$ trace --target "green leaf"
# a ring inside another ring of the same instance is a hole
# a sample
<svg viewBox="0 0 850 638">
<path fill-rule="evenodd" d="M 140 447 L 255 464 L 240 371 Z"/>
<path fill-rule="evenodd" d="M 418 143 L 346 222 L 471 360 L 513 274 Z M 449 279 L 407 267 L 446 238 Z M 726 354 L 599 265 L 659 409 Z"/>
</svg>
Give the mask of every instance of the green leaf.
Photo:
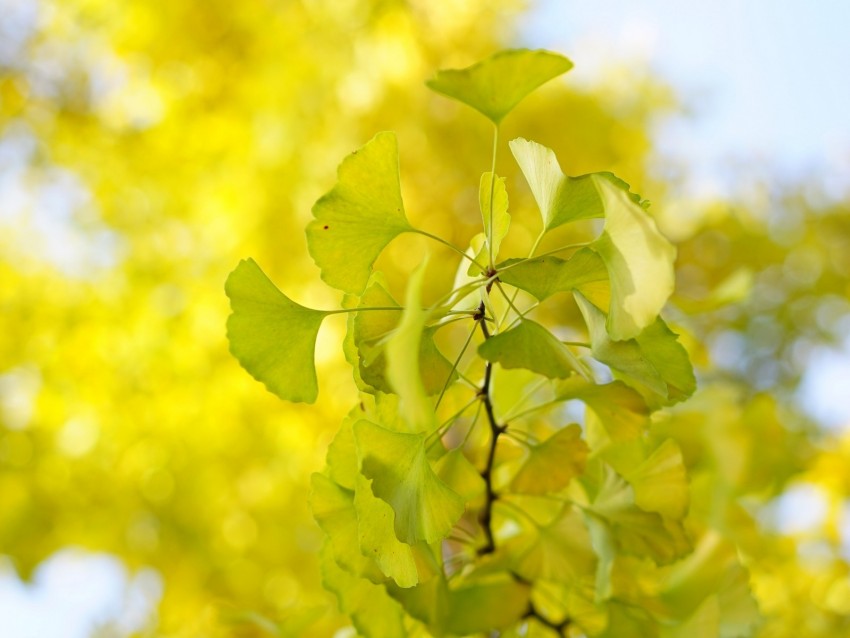
<svg viewBox="0 0 850 638">
<path fill-rule="evenodd" d="M 619 552 L 640 557 L 648 556 L 658 564 L 668 564 L 686 554 L 690 549 L 690 544 L 680 523 L 666 519 L 658 514 L 644 511 L 636 506 L 633 488 L 620 476 L 608 467 L 604 465 L 603 470 L 602 482 L 589 509 L 592 514 L 604 520 Z M 600 531 L 590 527 L 592 536 Z"/>
<path fill-rule="evenodd" d="M 536 322 L 526 319 L 521 319 L 519 325 L 507 331 L 494 336 L 484 341 L 478 348 L 479 355 L 486 360 L 498 363 L 505 368 L 520 368 L 527 369 L 550 378 L 566 378 L 576 370 L 582 370 L 580 365 L 571 351 L 545 328 Z"/>
<path fill-rule="evenodd" d="M 375 582 L 384 581 L 384 576 L 378 569 L 375 562 L 361 553 L 360 548 L 357 516 L 354 503 L 354 493 L 341 487 L 322 474 L 314 473 L 311 478 L 310 506 L 314 518 L 326 535 L 335 561 L 344 569 L 354 575 L 365 577 Z"/>
<path fill-rule="evenodd" d="M 558 491 L 566 487 L 572 478 L 579 476 L 583 473 L 588 452 L 587 444 L 581 439 L 582 430 L 578 425 L 573 424 L 559 430 L 542 443 L 530 447 L 529 455 L 511 482 L 512 490 L 519 493 L 541 495 Z"/>
<path fill-rule="evenodd" d="M 543 526 L 538 526 L 529 533 L 521 534 L 508 542 L 505 548 L 513 557 L 516 572 L 528 581 L 542 580 L 569 583 L 588 576 L 592 576 L 598 562 L 592 546 L 589 532 L 581 516 L 568 504 L 553 521 Z"/>
<path fill-rule="evenodd" d="M 620 381 L 600 385 L 591 383 L 580 377 L 573 377 L 557 384 L 556 397 L 564 401 L 576 399 L 583 402 L 596 414 L 610 438 L 615 441 L 631 440 L 641 436 L 648 424 L 648 408 L 641 395 Z"/>
<path fill-rule="evenodd" d="M 527 181 L 541 213 L 544 229 L 548 231 L 568 222 L 605 216 L 605 203 L 601 195 L 599 184 L 605 182 L 613 185 L 625 192 L 632 202 L 639 205 L 641 201 L 639 196 L 629 192 L 629 185 L 607 171 L 574 177 L 569 177 L 564 174 L 553 151 L 538 143 L 521 138 L 508 142 L 511 150 Z"/>
<path fill-rule="evenodd" d="M 619 341 L 635 337 L 655 321 L 674 288 L 674 263 L 677 250 L 658 230 L 654 220 L 630 196 L 629 192 L 603 179 L 595 179 L 605 211 L 605 221 L 602 234 L 592 245 L 605 263 L 610 276 L 611 300 L 607 329 L 612 338 Z"/>
<path fill-rule="evenodd" d="M 696 384 L 692 367 L 687 352 L 677 341 L 677 335 L 670 330 L 660 317 L 634 339 L 623 341 L 613 341 L 605 328 L 605 315 L 577 292 L 575 296 L 580 310 L 588 327 L 594 357 L 619 372 L 626 381 L 633 385 L 656 404 L 669 405 L 683 400 L 693 394 Z"/>
<path fill-rule="evenodd" d="M 505 629 L 518 622 L 524 615 L 528 608 L 530 592 L 530 586 L 506 575 L 499 579 L 466 584 L 449 592 L 449 612 L 447 618 L 447 630 L 453 634 L 464 636 L 475 634 L 496 632 Z"/>
<path fill-rule="evenodd" d="M 420 373 L 420 355 L 424 329 L 429 313 L 421 306 L 421 292 L 427 259 L 411 274 L 408 284 L 405 307 L 399 324 L 386 345 L 386 356 L 387 360 L 386 375 L 389 384 L 400 400 L 400 413 L 413 432 L 430 432 L 436 424 L 432 405 L 428 398 Z"/>
<path fill-rule="evenodd" d="M 375 390 L 388 393 L 393 390 L 386 377 L 386 365 L 385 346 L 402 317 L 401 308 L 380 281 L 372 281 L 361 298 L 360 307 L 399 307 L 398 311 L 393 310 L 369 311 L 356 313 L 353 325 L 353 338 L 358 350 L 358 364 L 361 379 Z M 420 339 L 419 362 L 419 372 L 426 394 L 431 395 L 439 393 L 450 376 L 452 382 L 458 377 L 451 364 L 442 354 L 434 342 L 435 328 L 424 328 Z"/>
<path fill-rule="evenodd" d="M 445 453 L 435 464 L 435 470 L 438 477 L 467 502 L 471 501 L 483 495 L 486 488 L 485 481 L 479 472 L 466 457 L 460 447 Z"/>
<path fill-rule="evenodd" d="M 286 400 L 311 403 L 316 400 L 318 391 L 314 359 L 316 338 L 321 324 L 327 312 L 306 308 L 292 301 L 279 290 L 252 259 L 241 261 L 227 279 L 225 289 L 231 303 L 232 312 L 227 322 L 227 334 L 231 352 L 245 369 L 257 380 L 263 382 L 269 391 Z"/>
<path fill-rule="evenodd" d="M 491 251 L 494 261 L 499 253 L 502 241 L 508 233 L 511 220 L 508 210 L 508 197 L 505 185 L 505 178 L 497 176 L 494 184 L 492 172 L 482 173 L 479 189 L 479 203 L 486 237 L 492 239 L 492 246 Z M 484 260 L 480 254 L 476 259 L 480 264 L 489 263 L 489 254 Z M 491 187 L 492 189 L 492 231 L 491 228 Z"/>
<path fill-rule="evenodd" d="M 635 494 L 635 501 L 638 506 L 647 511 L 657 512 L 667 518 L 678 520 L 683 519 L 687 511 L 689 500 L 688 481 L 681 452 L 674 439 L 666 439 L 645 461 L 632 471 L 623 475 L 632 486 Z"/>
<path fill-rule="evenodd" d="M 502 282 L 519 288 L 531 294 L 541 302 L 556 293 L 576 290 L 585 293 L 603 285 L 607 288 L 608 272 L 601 258 L 592 250 L 583 247 L 567 260 L 552 255 L 528 260 L 511 259 L 498 265 L 498 270 L 510 265 L 510 268 L 499 272 L 499 277 Z"/>
<path fill-rule="evenodd" d="M 360 421 L 354 425 L 354 433 L 362 474 L 373 481 L 372 490 L 377 497 L 387 502 L 395 512 L 394 524 L 396 536 L 402 541 L 409 544 L 424 541 L 430 544 L 445 538 L 463 513 L 465 506 L 464 500 L 439 479 L 432 469 L 426 455 L 425 441 L 426 437 L 424 433 L 411 434 L 394 432 L 367 421 Z"/>
<path fill-rule="evenodd" d="M 376 497 L 373 493 L 369 479 L 361 475 L 357 475 L 354 497 L 354 505 L 358 522 L 358 546 L 362 554 L 373 559 L 383 573 L 397 583 L 398 587 L 407 588 L 416 585 L 420 580 L 410 545 L 399 541 L 394 531 L 394 511 L 387 502 Z"/>
<path fill-rule="evenodd" d="M 342 487 L 354 491 L 356 477 L 359 472 L 356 453 L 356 447 L 353 432 L 353 423 L 362 418 L 363 412 L 358 406 L 352 409 L 342 422 L 338 431 L 328 447 L 326 458 L 327 468 L 330 479 Z"/>
<path fill-rule="evenodd" d="M 404 626 L 404 612 L 400 605 L 388 595 L 384 587 L 358 577 L 340 568 L 335 561 L 329 543 L 325 542 L 320 553 L 322 580 L 324 587 L 336 596 L 341 610 L 350 616 L 355 627 L 365 638 L 405 638 L 409 635 Z"/>
<path fill-rule="evenodd" d="M 344 160 L 338 170 L 338 181 L 332 189 L 317 201 L 312 210 L 315 219 L 306 227 L 309 252 L 320 269 L 322 279 L 332 287 L 354 294 L 359 295 L 367 285 L 373 263 L 389 242 L 401 233 L 413 231 L 405 215 L 400 191 L 398 149 L 395 133 L 385 132 L 377 135 L 369 142 Z"/>
<path fill-rule="evenodd" d="M 468 68 L 457 70 L 440 70 L 435 78 L 426 83 L 432 90 L 469 105 L 497 124 L 530 93 L 548 81 L 570 70 L 573 65 L 566 57 L 542 50 L 517 49 L 502 51 Z"/>
</svg>

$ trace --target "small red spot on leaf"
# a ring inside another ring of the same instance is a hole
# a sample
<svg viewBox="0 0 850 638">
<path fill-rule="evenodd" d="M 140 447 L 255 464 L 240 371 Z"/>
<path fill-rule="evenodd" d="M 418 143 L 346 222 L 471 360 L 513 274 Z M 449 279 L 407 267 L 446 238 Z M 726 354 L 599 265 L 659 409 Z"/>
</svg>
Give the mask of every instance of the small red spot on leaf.
<svg viewBox="0 0 850 638">
<path fill-rule="evenodd" d="M 328 225 L 324 225 L 323 228 L 325 230 L 326 230 L 330 227 Z"/>
</svg>

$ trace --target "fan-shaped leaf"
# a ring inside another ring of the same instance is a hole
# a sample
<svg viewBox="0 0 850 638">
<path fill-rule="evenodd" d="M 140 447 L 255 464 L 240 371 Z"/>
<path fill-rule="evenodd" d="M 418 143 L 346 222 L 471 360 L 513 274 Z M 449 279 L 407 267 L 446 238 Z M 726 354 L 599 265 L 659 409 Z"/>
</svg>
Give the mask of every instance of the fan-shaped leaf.
<svg viewBox="0 0 850 638">
<path fill-rule="evenodd" d="M 613 341 L 606 330 L 604 314 L 580 295 L 576 294 L 577 303 L 588 327 L 594 357 L 619 372 L 628 383 L 634 385 L 657 404 L 668 405 L 681 401 L 691 395 L 695 389 L 695 379 L 687 352 L 677 341 L 677 335 L 659 318 L 636 338 L 625 341 Z"/>
<path fill-rule="evenodd" d="M 397 583 L 399 587 L 408 588 L 415 585 L 420 581 L 410 545 L 399 541 L 394 531 L 394 511 L 386 502 L 374 496 L 371 486 L 371 481 L 362 475 L 358 475 L 353 501 L 358 523 L 358 546 L 362 554 L 373 559 L 383 573 Z"/>
<path fill-rule="evenodd" d="M 393 432 L 368 421 L 360 421 L 354 425 L 354 433 L 362 474 L 372 480 L 372 492 L 391 506 L 395 513 L 394 525 L 396 536 L 404 542 L 410 544 L 422 541 L 433 543 L 445 538 L 464 511 L 465 504 L 462 498 L 448 487 L 433 471 L 426 456 L 425 435 Z"/>
<path fill-rule="evenodd" d="M 231 352 L 245 369 L 256 379 L 264 383 L 269 391 L 286 400 L 312 403 L 316 399 L 318 391 L 314 360 L 315 344 L 320 324 L 328 313 L 303 307 L 286 297 L 271 281 L 252 259 L 242 260 L 226 281 L 225 288 L 233 311 L 227 322 L 227 334 Z"/>
<path fill-rule="evenodd" d="M 491 172 L 482 174 L 479 187 L 479 202 L 486 238 L 493 243 L 490 252 L 494 261 L 498 255 L 502 241 L 508 233 L 511 220 L 508 210 L 508 197 L 505 185 L 505 178 L 496 176 L 495 183 Z M 489 262 L 490 256 L 479 255 L 477 259 L 478 263 L 484 264 Z M 491 209 L 491 191 L 492 193 L 492 212 Z"/>
<path fill-rule="evenodd" d="M 394 133 L 384 132 L 377 135 L 368 143 L 345 159 L 339 167 L 337 184 L 315 203 L 312 213 L 315 218 L 307 227 L 307 238 L 309 252 L 321 270 L 321 278 L 331 286 L 350 293 L 359 295 L 367 285 L 373 264 L 386 245 L 397 236 L 412 229 L 405 215 L 400 191 L 397 141 Z"/>
<path fill-rule="evenodd" d="M 489 58 L 467 68 L 458 70 L 442 70 L 426 84 L 435 91 L 469 105 L 497 124 L 525 97 L 546 82 L 570 70 L 573 65 L 567 58 L 547 51 L 518 49 L 498 52 Z"/>
<path fill-rule="evenodd" d="M 631 440 L 640 436 L 648 423 L 648 407 L 639 393 L 619 381 L 601 385 L 591 383 L 580 377 L 573 377 L 557 384 L 556 397 L 562 401 L 577 399 L 585 403 L 598 417 L 610 438 L 615 441 Z"/>
<path fill-rule="evenodd" d="M 543 442 L 530 448 L 528 457 L 512 480 L 511 487 L 515 492 L 540 495 L 558 491 L 567 486 L 571 479 L 583 473 L 588 453 L 588 446 L 581 438 L 582 429 L 577 425 L 573 424 L 559 430 Z"/>
<path fill-rule="evenodd" d="M 340 568 L 334 560 L 331 548 L 326 540 L 320 554 L 320 561 L 323 586 L 336 596 L 341 610 L 350 616 L 355 627 L 365 638 L 406 638 L 408 633 L 404 625 L 404 612 L 401 606 L 389 596 L 383 586 L 374 584 L 367 580 L 356 576 Z"/>
<path fill-rule="evenodd" d="M 489 361 L 498 363 L 506 368 L 524 368 L 551 378 L 566 378 L 574 371 L 582 368 L 571 351 L 545 328 L 534 321 L 522 319 L 516 327 L 487 339 L 478 348 L 479 355 Z"/>
<path fill-rule="evenodd" d="M 657 512 L 670 519 L 681 520 L 686 514 L 689 498 L 687 477 L 681 452 L 673 439 L 667 439 L 638 467 L 624 476 L 634 489 L 636 505 L 647 511 Z"/>
<path fill-rule="evenodd" d="M 510 267 L 499 273 L 499 278 L 503 282 L 528 292 L 541 302 L 556 293 L 577 290 L 588 296 L 585 292 L 603 285 L 607 287 L 608 272 L 601 258 L 590 249 L 582 248 L 567 260 L 554 256 L 548 256 L 526 260 L 509 260 L 500 264 L 499 268 Z"/>
</svg>

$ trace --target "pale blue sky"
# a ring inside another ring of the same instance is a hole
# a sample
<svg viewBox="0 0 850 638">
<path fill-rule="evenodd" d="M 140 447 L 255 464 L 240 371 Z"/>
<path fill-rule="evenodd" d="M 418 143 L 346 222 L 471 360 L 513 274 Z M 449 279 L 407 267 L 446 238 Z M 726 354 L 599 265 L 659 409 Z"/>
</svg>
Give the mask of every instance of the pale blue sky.
<svg viewBox="0 0 850 638">
<path fill-rule="evenodd" d="M 693 110 L 694 118 L 673 123 L 659 131 L 658 141 L 661 152 L 684 159 L 691 165 L 697 191 L 736 186 L 732 168 L 740 175 L 742 162 L 762 174 L 792 179 L 817 177 L 835 198 L 846 192 L 850 177 L 850 4 L 845 0 L 794 1 L 790 0 L 715 0 L 711 2 L 591 0 L 540 0 L 521 28 L 528 46 L 552 48 L 568 54 L 577 65 L 570 78 L 577 82 L 591 82 L 600 69 L 614 61 L 649 68 L 672 85 Z"/>
</svg>

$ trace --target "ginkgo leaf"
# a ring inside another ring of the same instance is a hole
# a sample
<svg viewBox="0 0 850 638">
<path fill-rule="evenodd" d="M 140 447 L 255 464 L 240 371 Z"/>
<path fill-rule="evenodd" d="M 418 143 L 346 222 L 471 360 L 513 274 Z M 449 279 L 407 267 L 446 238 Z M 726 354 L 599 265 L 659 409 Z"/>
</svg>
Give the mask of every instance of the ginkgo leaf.
<svg viewBox="0 0 850 638">
<path fill-rule="evenodd" d="M 441 70 L 427 84 L 432 90 L 469 105 L 497 124 L 530 93 L 548 81 L 570 70 L 573 65 L 567 58 L 551 52 L 540 50 L 515 49 L 502 51 L 468 68 L 457 70 Z"/>
<path fill-rule="evenodd" d="M 354 503 L 354 492 L 343 488 L 322 474 L 314 473 L 311 478 L 310 506 L 314 518 L 330 542 L 334 558 L 341 567 L 352 574 L 368 578 L 374 582 L 380 582 L 386 578 L 378 569 L 374 561 L 364 556 L 360 549 L 358 526 L 358 521 Z"/>
<path fill-rule="evenodd" d="M 353 430 L 353 424 L 362 417 L 362 411 L 357 406 L 344 418 L 334 438 L 329 445 L 326 456 L 327 469 L 330 479 L 339 485 L 349 490 L 354 490 L 356 477 L 359 472 Z"/>
<path fill-rule="evenodd" d="M 564 175 L 553 152 L 544 146 L 520 138 L 512 141 L 510 146 L 527 180 L 540 209 L 545 229 L 550 230 L 568 222 L 586 218 L 605 217 L 603 232 L 590 246 L 602 259 L 609 274 L 611 299 L 607 327 L 613 339 L 622 340 L 634 337 L 655 320 L 672 292 L 674 284 L 673 264 L 676 254 L 675 248 L 658 230 L 654 220 L 647 214 L 641 198 L 629 190 L 629 185 L 610 173 L 595 173 L 574 178 Z"/>
<path fill-rule="evenodd" d="M 225 282 L 225 291 L 230 299 L 232 312 L 227 322 L 227 334 L 231 352 L 245 369 L 257 380 L 263 382 L 269 391 L 286 400 L 313 403 L 316 399 L 318 390 L 314 359 L 316 338 L 321 324 L 327 312 L 306 308 L 292 301 L 279 290 L 252 259 L 241 261 Z"/>
<path fill-rule="evenodd" d="M 386 377 L 392 389 L 399 396 L 400 413 L 410 429 L 414 432 L 430 432 L 435 424 L 435 416 L 420 375 L 420 355 L 424 329 L 429 313 L 421 306 L 421 292 L 427 259 L 411 274 L 408 284 L 406 296 L 406 306 L 396 329 L 386 345 Z"/>
<path fill-rule="evenodd" d="M 518 622 L 527 612 L 531 588 L 528 584 L 520 582 L 506 574 L 502 578 L 485 580 L 481 582 L 470 583 L 449 591 L 449 609 L 446 621 L 447 629 L 452 634 L 462 636 L 488 634 L 502 630 Z"/>
<path fill-rule="evenodd" d="M 651 557 L 657 564 L 668 564 L 686 554 L 691 548 L 681 523 L 667 519 L 656 513 L 644 511 L 636 505 L 633 488 L 619 475 L 608 467 L 604 466 L 601 484 L 588 510 L 594 515 L 604 520 L 618 551 L 626 554 Z M 600 529 L 590 526 L 591 535 L 600 534 Z M 606 540 L 602 545 L 610 543 Z"/>
<path fill-rule="evenodd" d="M 641 509 L 659 513 L 668 518 L 680 520 L 685 516 L 688 507 L 689 499 L 687 476 L 681 452 L 674 439 L 667 439 L 642 463 L 632 471 L 628 472 L 624 476 L 634 489 L 636 503 Z"/>
<path fill-rule="evenodd" d="M 570 506 L 565 506 L 558 516 L 547 525 L 534 527 L 531 532 L 522 534 L 509 541 L 505 548 L 513 557 L 516 572 L 525 579 L 532 582 L 539 579 L 564 583 L 569 583 L 588 576 L 592 576 L 598 562 L 592 546 L 589 532 L 581 516 Z"/>
<path fill-rule="evenodd" d="M 515 492 L 540 495 L 558 491 L 564 488 L 571 479 L 583 473 L 588 451 L 587 445 L 581 438 L 582 431 L 579 425 L 573 424 L 559 430 L 540 444 L 531 446 L 527 458 L 511 482 L 511 487 Z"/>
<path fill-rule="evenodd" d="M 401 233 L 413 231 L 405 215 L 400 191 L 398 149 L 395 133 L 385 132 L 379 134 L 357 151 L 347 157 L 339 167 L 337 184 L 317 201 L 312 210 L 314 218 L 306 230 L 309 252 L 320 269 L 322 279 L 332 287 L 354 294 L 359 295 L 367 285 L 373 263 L 389 242 Z"/>
<path fill-rule="evenodd" d="M 648 408 L 641 395 L 620 381 L 600 385 L 589 382 L 583 378 L 577 376 L 558 383 L 555 396 L 560 400 L 581 400 L 596 414 L 611 439 L 617 441 L 634 439 L 640 436 L 648 424 Z"/>
<path fill-rule="evenodd" d="M 439 478 L 455 492 L 468 502 L 484 494 L 486 487 L 485 481 L 479 472 L 466 457 L 460 447 L 446 452 L 434 465 L 435 472 Z"/>
<path fill-rule="evenodd" d="M 478 348 L 479 355 L 489 361 L 498 363 L 505 368 L 524 368 L 550 378 L 565 378 L 581 367 L 572 352 L 560 341 L 545 328 L 536 322 L 522 318 L 517 326 L 484 341 Z"/>
<path fill-rule="evenodd" d="M 588 328 L 594 357 L 621 374 L 622 378 L 642 391 L 645 395 L 654 396 L 654 401 L 660 405 L 669 405 L 685 399 L 693 393 L 696 385 L 692 367 L 686 350 L 678 343 L 676 334 L 659 318 L 636 338 L 625 341 L 613 341 L 605 328 L 605 315 L 576 292 L 575 297 Z"/>
<path fill-rule="evenodd" d="M 674 288 L 674 264 L 677 250 L 658 230 L 654 220 L 630 198 L 628 191 L 618 187 L 604 179 L 595 179 L 605 212 L 605 220 L 602 234 L 591 246 L 599 254 L 609 271 L 611 290 L 611 302 L 606 328 L 614 340 L 632 339 L 655 321 Z"/>
<path fill-rule="evenodd" d="M 541 144 L 521 138 L 509 142 L 510 148 L 528 183 L 542 216 L 544 229 L 548 231 L 568 222 L 605 216 L 605 205 L 598 187 L 599 182 L 608 182 L 625 192 L 632 202 L 639 205 L 641 201 L 639 196 L 629 191 L 629 185 L 609 172 L 602 172 L 573 177 L 566 176 L 561 169 L 554 152 Z"/>
<path fill-rule="evenodd" d="M 399 310 L 373 310 L 356 313 L 353 326 L 353 336 L 358 352 L 358 368 L 361 379 L 375 390 L 387 393 L 394 391 L 386 377 L 386 364 L 385 347 L 402 316 L 402 309 L 380 281 L 373 281 L 364 292 L 359 305 L 363 307 L 397 307 Z M 435 328 L 424 328 L 421 334 L 419 356 L 419 374 L 426 393 L 432 395 L 440 392 L 449 378 L 451 383 L 458 377 L 452 365 L 440 352 L 434 341 Z"/>
<path fill-rule="evenodd" d="M 404 624 L 404 611 L 397 601 L 390 597 L 384 587 L 358 577 L 344 570 L 335 561 L 329 544 L 326 540 L 319 555 L 323 586 L 337 597 L 340 609 L 351 617 L 352 622 L 359 633 L 366 638 L 407 638 L 408 634 Z"/>
<path fill-rule="evenodd" d="M 400 541 L 396 536 L 394 529 L 394 511 L 387 502 L 376 497 L 371 488 L 371 481 L 358 473 L 353 501 L 358 523 L 358 545 L 362 554 L 374 560 L 382 572 L 394 581 L 399 587 L 410 588 L 419 582 L 418 572 L 410 545 Z"/>
<path fill-rule="evenodd" d="M 445 538 L 464 511 L 465 501 L 438 478 L 427 459 L 424 433 L 413 434 L 394 432 L 367 421 L 360 421 L 354 425 L 354 433 L 362 475 L 372 480 L 372 492 L 391 506 L 395 514 L 394 526 L 396 535 L 403 542 L 411 544 L 421 541 L 433 543 Z"/>
<path fill-rule="evenodd" d="M 479 204 L 486 236 L 488 242 L 492 242 L 489 256 L 479 255 L 476 260 L 482 264 L 489 263 L 490 257 L 495 260 L 498 255 L 502 241 L 508 233 L 511 219 L 508 210 L 508 197 L 505 185 L 505 178 L 496 176 L 494 183 L 491 172 L 482 174 L 479 187 Z"/>
<path fill-rule="evenodd" d="M 556 293 L 577 290 L 583 293 L 594 285 L 608 282 L 608 272 L 603 261 L 594 251 L 583 247 L 567 260 L 552 255 L 528 260 L 509 260 L 498 265 L 500 269 L 510 266 L 499 273 L 499 278 L 502 282 L 516 287 L 528 292 L 541 302 Z"/>
<path fill-rule="evenodd" d="M 458 295 L 453 302 L 452 310 L 470 310 L 477 309 L 485 296 L 484 286 L 480 285 L 477 289 L 471 286 Z M 456 291 L 482 277 L 481 271 L 474 263 L 469 265 L 465 259 L 460 262 L 455 278 L 453 287 Z M 469 248 L 465 251 L 465 255 L 478 261 L 478 257 L 486 253 L 486 237 L 484 233 L 478 233 L 471 238 Z"/>
</svg>

